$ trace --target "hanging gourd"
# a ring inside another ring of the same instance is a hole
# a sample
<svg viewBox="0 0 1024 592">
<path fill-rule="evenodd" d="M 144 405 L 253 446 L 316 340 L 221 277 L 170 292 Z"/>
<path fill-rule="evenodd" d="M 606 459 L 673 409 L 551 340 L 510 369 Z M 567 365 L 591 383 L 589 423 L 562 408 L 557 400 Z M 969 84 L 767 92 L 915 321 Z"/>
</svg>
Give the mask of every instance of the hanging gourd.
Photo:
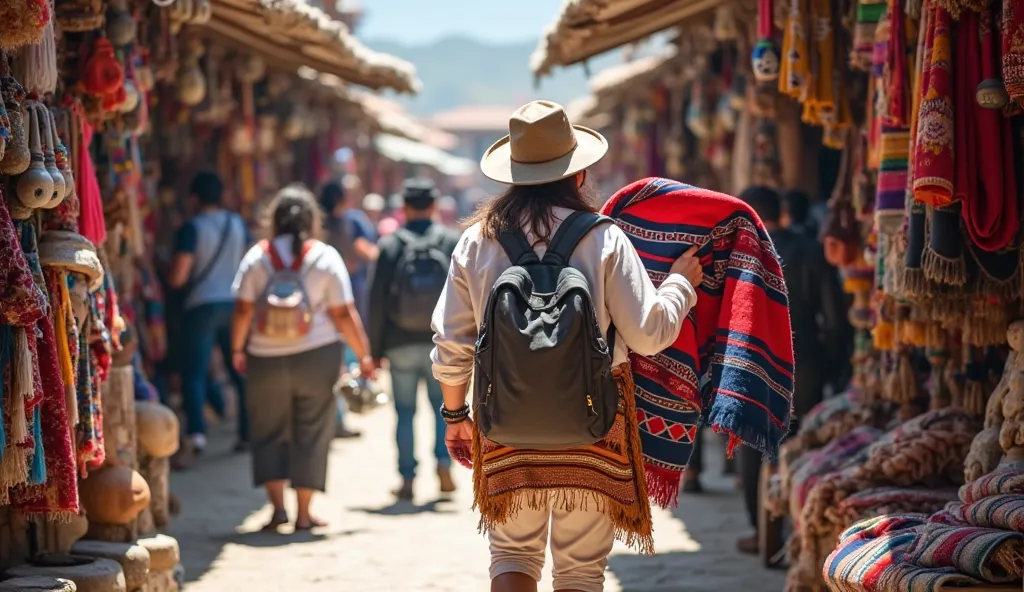
<svg viewBox="0 0 1024 592">
<path fill-rule="evenodd" d="M 28 104 L 25 110 L 28 118 L 28 130 L 30 153 L 30 163 L 28 169 L 18 177 L 16 188 L 16 194 L 21 204 L 27 208 L 35 209 L 43 207 L 53 196 L 54 187 L 52 177 L 45 167 L 38 111 L 34 102 Z"/>
<path fill-rule="evenodd" d="M 253 55 L 247 55 L 239 61 L 235 70 L 236 77 L 242 84 L 254 84 L 259 81 L 265 76 L 267 68 L 265 62 L 260 57 Z"/>
<path fill-rule="evenodd" d="M 780 56 L 778 47 L 772 39 L 772 21 L 773 15 L 772 0 L 758 0 L 758 40 L 752 51 L 752 63 L 755 79 L 759 82 L 769 82 L 777 80 L 780 72 Z"/>
<path fill-rule="evenodd" d="M 176 92 L 177 99 L 183 104 L 190 107 L 200 104 L 207 95 L 207 85 L 198 61 L 203 54 L 203 47 L 201 43 L 193 40 L 190 44 L 177 75 L 176 80 L 177 87 Z"/>
<path fill-rule="evenodd" d="M 22 49 L 11 62 L 11 73 L 25 88 L 27 92 L 43 95 L 55 92 L 59 76 L 57 61 L 57 52 L 53 19 L 49 19 L 43 29 L 39 41 Z M 0 32 L 0 38 L 5 33 Z"/>
<path fill-rule="evenodd" d="M 25 122 L 25 113 L 22 107 L 26 94 L 24 89 L 12 76 L 5 76 L 0 79 L 0 92 L 7 114 L 9 122 L 9 138 L 0 165 L 0 173 L 7 175 L 19 175 L 29 167 L 31 159 Z"/>
<path fill-rule="evenodd" d="M 738 38 L 739 33 L 732 5 L 727 3 L 719 6 L 715 12 L 713 26 L 713 34 L 716 40 L 723 42 L 732 41 Z"/>
<path fill-rule="evenodd" d="M 45 27 L 51 21 L 52 13 L 48 0 L 1 0 L 0 5 L 0 50 L 8 51 L 21 48 L 25 46 L 37 43 L 41 40 Z"/>
<path fill-rule="evenodd" d="M 180 32 L 182 27 L 191 21 L 194 13 L 194 0 L 178 0 L 168 7 L 168 15 L 171 26 L 170 27 L 172 33 L 176 34 Z"/>
<path fill-rule="evenodd" d="M 983 108 L 995 110 L 999 110 L 1006 106 L 1009 102 L 1010 98 L 1002 80 L 996 79 L 984 79 L 978 86 L 976 90 L 976 101 Z"/>
<path fill-rule="evenodd" d="M 211 20 L 213 9 L 211 0 L 192 0 L 195 4 L 194 11 L 190 24 L 197 25 L 202 25 L 207 23 Z"/>
<path fill-rule="evenodd" d="M 106 38 L 99 38 L 94 42 L 92 54 L 85 65 L 85 71 L 82 80 L 83 89 L 90 95 L 103 96 L 115 93 L 124 83 L 124 72 L 122 66 L 115 56 L 113 45 Z"/>
<path fill-rule="evenodd" d="M 108 39 L 116 46 L 120 47 L 134 43 L 137 35 L 137 24 L 130 12 L 127 5 L 127 0 L 110 0 L 107 18 L 106 31 Z"/>
<path fill-rule="evenodd" d="M 60 126 L 57 125 L 57 115 L 53 113 L 50 114 L 54 121 L 53 132 L 53 136 L 56 165 L 64 180 L 65 191 L 63 197 L 66 198 L 73 196 L 75 191 L 75 181 L 71 165 L 69 151 L 62 141 L 58 130 L 64 125 Z"/>
<path fill-rule="evenodd" d="M 65 33 L 72 32 L 76 33 L 93 31 L 102 27 L 104 22 L 103 0 L 56 0 L 55 5 L 56 20 L 60 27 L 61 31 Z"/>
<path fill-rule="evenodd" d="M 153 90 L 155 86 L 155 80 L 153 70 L 149 62 L 149 57 L 148 50 L 144 50 L 132 61 L 132 77 L 134 81 L 136 89 L 142 93 L 147 93 Z"/>
<path fill-rule="evenodd" d="M 123 88 L 124 92 L 124 99 L 118 109 L 119 112 L 124 113 L 128 113 L 135 110 L 139 104 L 141 99 L 141 96 L 135 84 L 131 78 L 126 78 Z"/>
<path fill-rule="evenodd" d="M 38 115 L 43 144 L 44 167 L 52 179 L 53 189 L 50 200 L 41 207 L 45 209 L 53 209 L 62 202 L 65 196 L 66 189 L 64 176 L 57 167 L 54 137 L 54 124 L 51 113 L 45 105 L 38 102 L 35 106 Z"/>
</svg>

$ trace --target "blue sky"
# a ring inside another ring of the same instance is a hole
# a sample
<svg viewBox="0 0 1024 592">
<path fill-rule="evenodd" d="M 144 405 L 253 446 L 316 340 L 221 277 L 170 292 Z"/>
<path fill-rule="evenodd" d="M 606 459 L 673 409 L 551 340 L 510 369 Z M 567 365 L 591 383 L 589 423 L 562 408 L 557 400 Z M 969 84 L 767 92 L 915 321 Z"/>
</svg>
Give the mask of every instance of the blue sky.
<svg viewBox="0 0 1024 592">
<path fill-rule="evenodd" d="M 537 39 L 541 33 L 557 15 L 562 5 L 562 0 L 360 0 L 366 16 L 358 33 L 363 38 L 384 38 L 413 44 L 432 41 L 445 36 L 454 34 L 471 36 L 486 41 L 502 42 L 532 40 Z"/>
</svg>

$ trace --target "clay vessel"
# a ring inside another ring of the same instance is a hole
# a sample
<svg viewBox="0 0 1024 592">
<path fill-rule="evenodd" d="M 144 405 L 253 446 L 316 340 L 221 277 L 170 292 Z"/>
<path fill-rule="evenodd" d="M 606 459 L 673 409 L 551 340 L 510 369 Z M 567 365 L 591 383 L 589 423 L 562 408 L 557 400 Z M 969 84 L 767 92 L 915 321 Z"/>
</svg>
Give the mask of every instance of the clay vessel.
<svg viewBox="0 0 1024 592">
<path fill-rule="evenodd" d="M 54 189 L 50 200 L 42 208 L 49 209 L 54 208 L 62 202 L 66 194 L 65 178 L 57 166 L 54 139 L 55 127 L 50 110 L 41 104 L 37 104 L 36 108 L 39 115 L 42 138 L 44 142 L 44 165 L 53 180 Z"/>
</svg>

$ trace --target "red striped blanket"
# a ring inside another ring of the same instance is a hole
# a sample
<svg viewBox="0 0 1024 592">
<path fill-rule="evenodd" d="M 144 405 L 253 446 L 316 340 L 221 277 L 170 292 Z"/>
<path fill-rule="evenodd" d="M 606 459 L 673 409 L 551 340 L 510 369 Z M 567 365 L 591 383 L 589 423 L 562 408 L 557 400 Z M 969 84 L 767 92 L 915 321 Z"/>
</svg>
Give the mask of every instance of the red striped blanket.
<svg viewBox="0 0 1024 592">
<path fill-rule="evenodd" d="M 691 311 L 675 344 L 655 357 L 632 356 L 631 363 L 636 384 L 637 413 L 647 471 L 648 491 L 654 501 L 664 507 L 675 502 L 682 473 L 690 459 L 699 422 L 729 435 L 729 454 L 742 442 L 774 457 L 790 423 L 794 359 L 787 293 L 778 256 L 764 226 L 751 208 L 737 198 L 664 179 L 650 178 L 633 183 L 616 193 L 601 211 L 613 218 L 631 239 L 655 285 L 660 285 L 674 260 L 694 244 L 705 269 L 696 307 Z"/>
</svg>

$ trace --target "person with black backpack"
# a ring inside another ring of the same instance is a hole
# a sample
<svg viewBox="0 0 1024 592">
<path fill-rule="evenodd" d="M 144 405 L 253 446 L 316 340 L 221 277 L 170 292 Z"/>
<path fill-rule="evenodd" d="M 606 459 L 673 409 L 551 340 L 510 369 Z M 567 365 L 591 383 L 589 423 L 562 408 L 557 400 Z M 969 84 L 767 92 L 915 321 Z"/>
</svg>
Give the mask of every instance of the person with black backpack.
<svg viewBox="0 0 1024 592">
<path fill-rule="evenodd" d="M 440 414 L 442 399 L 440 383 L 432 376 L 430 357 L 432 343 L 431 316 L 447 280 L 450 259 L 460 236 L 434 221 L 438 192 L 432 180 L 415 178 L 404 182 L 402 194 L 405 225 L 396 232 L 381 239 L 378 244 L 380 253 L 371 285 L 368 331 L 373 357 L 378 361 L 387 360 L 397 417 L 396 437 L 398 450 L 398 469 L 403 483 L 394 493 L 401 500 L 412 500 L 416 467 L 413 418 L 416 413 L 418 385 L 425 380 L 429 400 L 436 416 L 434 452 L 441 492 L 447 494 L 456 490 L 450 469 L 451 459 L 445 444 L 445 424 Z"/>
<path fill-rule="evenodd" d="M 654 356 L 673 343 L 697 298 L 694 288 L 704 277 L 694 247 L 674 262 L 655 289 L 631 240 L 609 219 L 597 214 L 585 173 L 607 153 L 607 140 L 595 131 L 570 123 L 561 105 L 536 100 L 513 112 L 509 122 L 510 134 L 490 147 L 480 163 L 485 176 L 512 187 L 480 208 L 455 249 L 443 293 L 434 312 L 433 372 L 442 384 L 446 442 L 453 459 L 474 470 L 474 500 L 490 543 L 492 592 L 536 592 L 549 542 L 554 564 L 554 590 L 602 591 L 607 558 L 616 538 L 646 553 L 653 552 L 652 529 L 628 351 Z M 471 385 L 473 408 L 466 403 Z"/>
</svg>

